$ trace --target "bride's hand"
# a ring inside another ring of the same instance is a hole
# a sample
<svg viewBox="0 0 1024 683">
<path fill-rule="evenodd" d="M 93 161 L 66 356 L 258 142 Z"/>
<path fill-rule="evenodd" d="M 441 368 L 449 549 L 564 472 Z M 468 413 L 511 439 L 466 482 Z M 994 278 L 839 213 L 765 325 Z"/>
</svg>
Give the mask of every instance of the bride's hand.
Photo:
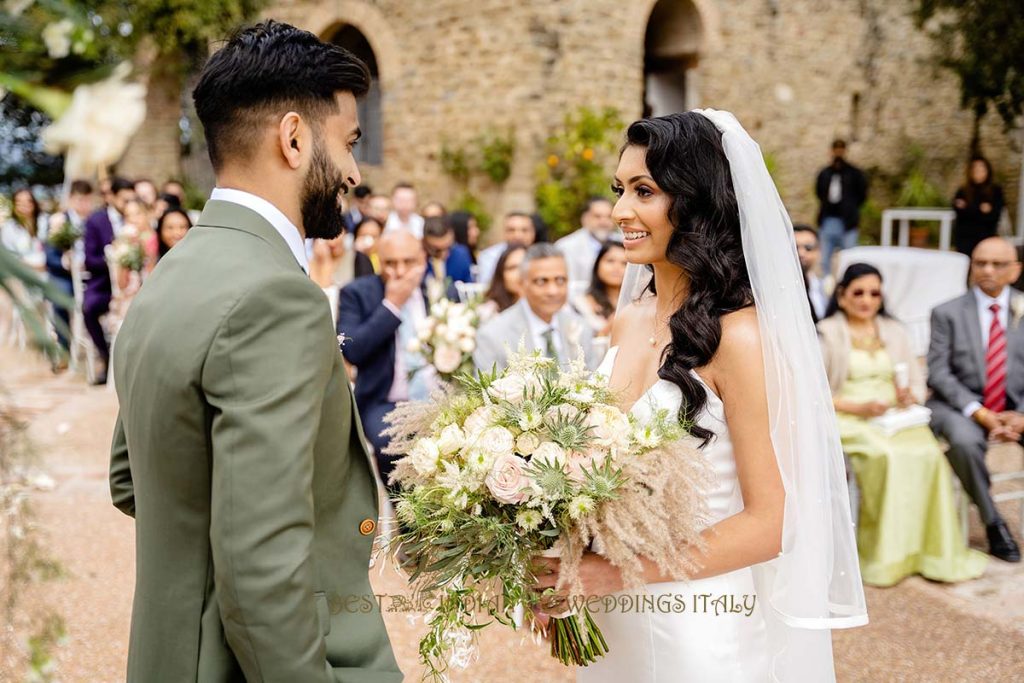
<svg viewBox="0 0 1024 683">
<path fill-rule="evenodd" d="M 592 552 L 584 552 L 579 567 L 578 574 L 585 598 L 594 596 L 603 597 L 620 591 L 624 588 L 620 571 L 602 556 Z M 554 589 L 558 583 L 560 564 L 558 558 L 537 558 L 537 585 L 535 589 L 540 596 L 546 589 Z M 548 606 L 542 597 L 541 608 L 547 607 L 554 612 L 558 605 Z M 564 594 L 560 594 L 564 599 Z"/>
</svg>

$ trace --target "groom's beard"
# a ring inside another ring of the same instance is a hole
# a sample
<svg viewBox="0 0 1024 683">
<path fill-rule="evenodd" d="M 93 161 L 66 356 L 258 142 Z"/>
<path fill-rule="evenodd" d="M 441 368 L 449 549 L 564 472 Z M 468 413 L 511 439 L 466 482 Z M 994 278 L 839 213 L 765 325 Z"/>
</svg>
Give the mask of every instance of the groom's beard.
<svg viewBox="0 0 1024 683">
<path fill-rule="evenodd" d="M 314 145 L 311 166 L 304 183 L 301 210 L 304 230 L 307 238 L 331 240 L 339 236 L 344 231 L 344 222 L 339 200 L 340 195 L 348 189 L 343 175 L 329 158 L 324 147 L 320 142 Z"/>
</svg>

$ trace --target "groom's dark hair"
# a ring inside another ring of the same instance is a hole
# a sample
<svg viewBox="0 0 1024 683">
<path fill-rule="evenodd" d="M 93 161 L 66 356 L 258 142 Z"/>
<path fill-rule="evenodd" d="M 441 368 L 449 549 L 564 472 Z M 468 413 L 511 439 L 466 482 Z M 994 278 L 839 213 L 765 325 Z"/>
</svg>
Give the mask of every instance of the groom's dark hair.
<svg viewBox="0 0 1024 683">
<path fill-rule="evenodd" d="M 352 53 L 339 46 L 323 42 L 313 34 L 284 23 L 268 20 L 239 30 L 205 64 L 193 94 L 197 114 L 204 128 L 211 161 L 215 170 L 221 168 L 228 156 L 244 160 L 249 157 L 259 137 L 253 131 L 266 125 L 272 117 L 295 111 L 314 127 L 330 114 L 338 112 L 335 96 L 339 92 L 350 92 L 358 98 L 369 90 L 371 76 L 368 67 Z"/>
</svg>

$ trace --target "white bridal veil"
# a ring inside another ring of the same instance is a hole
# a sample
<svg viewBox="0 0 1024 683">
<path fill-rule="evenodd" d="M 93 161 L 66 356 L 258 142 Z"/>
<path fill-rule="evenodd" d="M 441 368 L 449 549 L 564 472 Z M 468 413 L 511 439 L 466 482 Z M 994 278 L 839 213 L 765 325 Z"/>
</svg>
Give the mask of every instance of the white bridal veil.
<svg viewBox="0 0 1024 683">
<path fill-rule="evenodd" d="M 786 492 L 782 552 L 776 559 L 753 567 L 759 601 L 766 619 L 773 658 L 773 679 L 781 681 L 833 681 L 830 629 L 858 626 L 868 622 L 850 510 L 844 463 L 830 391 L 794 245 L 792 224 L 763 160 L 760 149 L 731 113 L 707 109 L 694 111 L 710 119 L 722 134 L 722 142 L 730 167 L 740 217 L 742 244 L 757 311 L 763 348 L 771 437 Z M 649 282 L 649 271 L 644 266 L 629 264 L 622 290 L 622 303 L 639 295 Z"/>
</svg>

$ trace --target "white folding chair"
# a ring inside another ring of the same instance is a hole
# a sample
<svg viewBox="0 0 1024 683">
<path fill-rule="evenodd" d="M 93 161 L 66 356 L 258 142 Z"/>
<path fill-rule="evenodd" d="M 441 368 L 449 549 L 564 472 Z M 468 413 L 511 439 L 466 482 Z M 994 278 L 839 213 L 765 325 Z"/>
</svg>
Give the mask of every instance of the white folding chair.
<svg viewBox="0 0 1024 683">
<path fill-rule="evenodd" d="M 71 258 L 70 271 L 72 275 L 72 283 L 74 302 L 74 307 L 71 312 L 70 329 L 71 336 L 70 365 L 72 371 L 77 371 L 84 359 L 86 379 L 91 383 L 95 380 L 96 374 L 95 347 L 85 328 L 83 309 L 85 272 L 83 260 L 77 254 L 73 253 Z"/>
</svg>

